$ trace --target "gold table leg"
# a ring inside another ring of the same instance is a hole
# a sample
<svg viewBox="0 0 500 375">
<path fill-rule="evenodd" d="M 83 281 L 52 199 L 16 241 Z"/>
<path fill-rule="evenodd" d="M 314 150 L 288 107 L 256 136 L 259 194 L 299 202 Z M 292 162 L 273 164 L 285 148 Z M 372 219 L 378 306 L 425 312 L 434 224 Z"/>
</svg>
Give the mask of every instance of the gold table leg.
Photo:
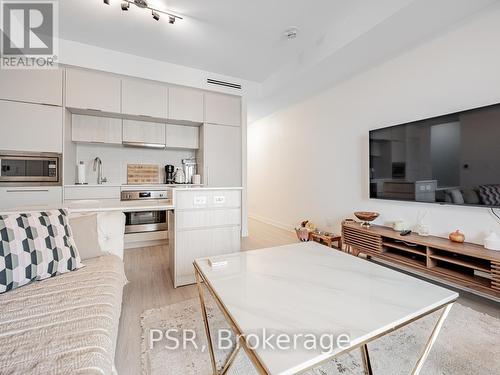
<svg viewBox="0 0 500 375">
<path fill-rule="evenodd" d="M 365 375 L 373 375 L 373 372 L 369 355 L 367 345 L 365 344 L 361 346 L 361 347 L 363 366 L 364 364 Z"/>
<path fill-rule="evenodd" d="M 432 332 L 430 337 L 427 342 L 425 347 L 418 360 L 414 368 L 411 373 L 411 375 L 416 375 L 420 374 L 420 372 L 437 338 L 447 316 L 453 305 L 453 303 L 449 303 L 443 310 Z"/>
<path fill-rule="evenodd" d="M 210 354 L 213 373 L 215 375 L 224 375 L 228 372 L 236 357 L 240 349 L 238 341 L 235 348 L 228 358 L 228 359 L 222 370 L 219 372 L 217 368 L 216 360 L 212 340 L 206 308 L 203 290 L 201 279 L 199 274 L 197 270 L 195 270 L 196 281 L 198 289 L 199 296 L 204 325 L 208 343 L 209 353 Z"/>
</svg>

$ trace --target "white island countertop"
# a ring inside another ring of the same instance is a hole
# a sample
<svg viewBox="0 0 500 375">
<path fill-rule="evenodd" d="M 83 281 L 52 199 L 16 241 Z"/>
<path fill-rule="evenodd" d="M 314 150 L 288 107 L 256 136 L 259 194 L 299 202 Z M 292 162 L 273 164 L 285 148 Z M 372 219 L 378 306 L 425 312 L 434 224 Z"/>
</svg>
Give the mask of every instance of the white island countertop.
<svg viewBox="0 0 500 375">
<path fill-rule="evenodd" d="M 206 258 L 195 261 L 208 285 L 216 294 L 234 323 L 244 335 L 250 333 L 261 334 L 263 329 L 275 333 L 295 334 L 336 335 L 346 334 L 350 337 L 349 349 L 456 300 L 457 293 L 421 280 L 313 242 L 285 246 L 214 257 L 209 259 L 228 261 L 226 266 L 212 268 Z M 302 347 L 285 350 L 264 349 L 260 345 L 254 352 L 269 374 L 295 374 L 317 364 L 343 350 L 335 344 L 326 352 L 319 350 L 306 350 Z"/>
<path fill-rule="evenodd" d="M 108 212 L 112 211 L 131 212 L 158 210 L 174 210 L 174 204 L 166 204 L 165 201 L 159 200 L 127 201 L 121 201 L 118 199 L 106 199 L 96 200 L 90 199 L 88 200 L 73 200 L 65 201 L 61 206 L 45 205 L 40 205 L 25 207 L 20 207 L 4 210 L 0 210 L 0 214 L 5 213 L 37 211 L 42 211 L 54 209 L 65 209 L 72 213 L 97 212 Z"/>
</svg>

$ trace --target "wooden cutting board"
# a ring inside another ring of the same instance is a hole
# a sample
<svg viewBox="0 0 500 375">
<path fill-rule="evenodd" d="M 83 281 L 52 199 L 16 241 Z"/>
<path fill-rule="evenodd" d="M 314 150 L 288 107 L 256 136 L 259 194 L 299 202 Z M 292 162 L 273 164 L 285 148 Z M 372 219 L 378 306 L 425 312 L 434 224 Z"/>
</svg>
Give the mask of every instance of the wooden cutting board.
<svg viewBox="0 0 500 375">
<path fill-rule="evenodd" d="M 127 164 L 127 184 L 156 184 L 160 183 L 159 178 L 159 165 L 141 164 Z"/>
</svg>

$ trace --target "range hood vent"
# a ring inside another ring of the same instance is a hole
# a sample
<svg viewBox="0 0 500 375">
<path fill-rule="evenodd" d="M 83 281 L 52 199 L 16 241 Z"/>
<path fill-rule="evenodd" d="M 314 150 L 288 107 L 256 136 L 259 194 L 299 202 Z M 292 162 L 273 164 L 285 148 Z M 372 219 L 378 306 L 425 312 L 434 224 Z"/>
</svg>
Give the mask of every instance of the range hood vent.
<svg viewBox="0 0 500 375">
<path fill-rule="evenodd" d="M 228 82 L 211 79 L 207 79 L 207 83 L 213 85 L 215 85 L 227 87 L 239 90 L 243 89 L 242 88 L 241 84 L 237 84 Z"/>
</svg>

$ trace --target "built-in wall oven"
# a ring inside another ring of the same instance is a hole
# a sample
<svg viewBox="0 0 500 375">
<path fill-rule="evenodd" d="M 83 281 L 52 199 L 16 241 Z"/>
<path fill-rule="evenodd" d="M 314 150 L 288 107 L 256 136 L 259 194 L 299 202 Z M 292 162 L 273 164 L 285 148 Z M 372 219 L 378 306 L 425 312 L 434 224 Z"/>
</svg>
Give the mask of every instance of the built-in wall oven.
<svg viewBox="0 0 500 375">
<path fill-rule="evenodd" d="M 42 153 L 7 151 L 0 151 L 0 184 L 4 186 L 9 185 L 13 186 L 54 185 L 61 185 L 60 171 L 62 155 L 57 153 Z"/>
<path fill-rule="evenodd" d="M 136 210 L 138 211 L 125 212 L 126 220 L 125 233 L 139 233 L 160 231 L 164 231 L 168 229 L 167 220 L 167 211 L 163 210 Z M 172 197 L 171 190 L 164 190 L 162 191 L 122 191 L 121 196 L 121 201 L 133 201 L 156 200 L 161 203 L 168 205 L 172 205 Z"/>
</svg>

